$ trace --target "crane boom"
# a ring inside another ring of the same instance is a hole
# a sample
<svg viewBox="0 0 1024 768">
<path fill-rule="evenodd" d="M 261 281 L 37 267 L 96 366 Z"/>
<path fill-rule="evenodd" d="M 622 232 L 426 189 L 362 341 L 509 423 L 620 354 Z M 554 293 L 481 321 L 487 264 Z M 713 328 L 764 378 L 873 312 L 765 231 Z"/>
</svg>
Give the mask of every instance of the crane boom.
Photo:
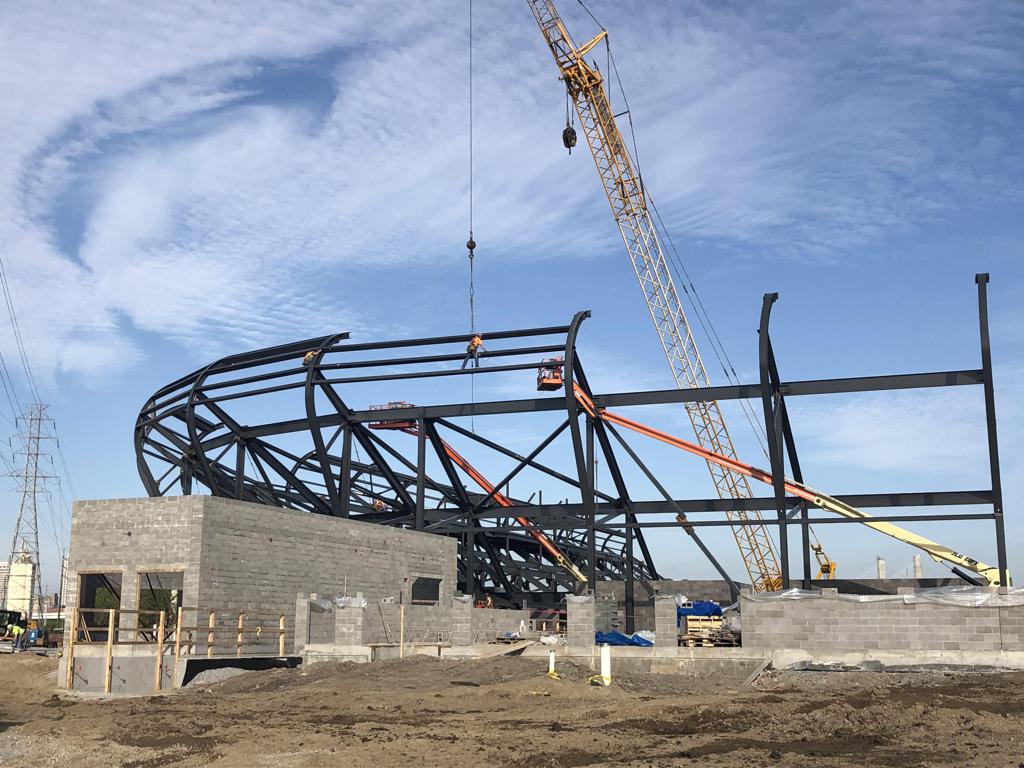
<svg viewBox="0 0 1024 768">
<path fill-rule="evenodd" d="M 607 197 L 678 388 L 708 387 L 710 381 L 682 306 L 659 237 L 647 205 L 643 186 L 615 119 L 599 70 L 587 63 L 584 56 L 607 36 L 604 31 L 583 45 L 575 45 L 551 0 L 527 0 L 559 69 L 583 129 Z M 771 591 L 781 588 L 781 575 L 773 541 L 765 524 L 735 524 L 731 527 L 755 591 Z M 735 458 L 736 453 L 717 401 L 684 404 L 699 444 L 717 455 Z M 706 463 L 720 498 L 749 498 L 753 495 L 746 476 L 710 460 Z M 761 519 L 760 513 L 735 510 L 727 513 L 728 520 L 742 523 Z"/>
</svg>

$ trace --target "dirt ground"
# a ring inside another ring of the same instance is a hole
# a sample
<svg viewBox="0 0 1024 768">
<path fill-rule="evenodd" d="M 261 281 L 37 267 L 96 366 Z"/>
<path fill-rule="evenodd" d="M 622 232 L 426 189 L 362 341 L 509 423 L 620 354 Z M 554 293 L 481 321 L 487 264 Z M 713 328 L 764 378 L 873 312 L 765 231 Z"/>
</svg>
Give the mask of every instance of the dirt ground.
<svg viewBox="0 0 1024 768">
<path fill-rule="evenodd" d="M 1024 766 L 1024 673 L 998 675 L 784 672 L 763 676 L 754 687 L 726 689 L 680 676 L 624 675 L 607 689 L 586 684 L 587 671 L 562 665 L 563 680 L 546 679 L 546 659 L 506 658 L 477 662 L 442 661 L 425 657 L 366 665 L 325 663 L 298 670 L 247 673 L 231 679 L 154 696 L 114 698 L 54 693 L 56 660 L 22 654 L 0 656 L 0 765 L 150 768 L 212 765 L 227 768 L 311 766 L 503 766 L 511 768 L 578 766 L 857 766 L 981 766 L 995 768 Z"/>
</svg>

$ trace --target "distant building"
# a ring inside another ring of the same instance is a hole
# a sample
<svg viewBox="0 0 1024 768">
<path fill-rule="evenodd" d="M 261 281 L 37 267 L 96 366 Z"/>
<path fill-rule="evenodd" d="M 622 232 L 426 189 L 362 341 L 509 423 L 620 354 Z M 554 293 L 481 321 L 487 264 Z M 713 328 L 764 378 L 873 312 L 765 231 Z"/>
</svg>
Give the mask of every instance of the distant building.
<svg viewBox="0 0 1024 768">
<path fill-rule="evenodd" d="M 7 610 L 29 613 L 30 603 L 32 596 L 36 565 L 26 555 L 13 562 L 0 562 L 0 596 L 7 596 L 2 607 Z"/>
</svg>

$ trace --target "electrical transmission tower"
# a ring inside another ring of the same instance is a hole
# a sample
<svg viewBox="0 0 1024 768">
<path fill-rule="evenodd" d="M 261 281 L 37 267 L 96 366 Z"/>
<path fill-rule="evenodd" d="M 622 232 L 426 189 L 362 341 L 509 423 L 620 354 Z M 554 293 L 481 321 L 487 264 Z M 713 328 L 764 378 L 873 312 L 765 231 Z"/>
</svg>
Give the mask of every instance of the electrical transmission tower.
<svg viewBox="0 0 1024 768">
<path fill-rule="evenodd" d="M 43 611 L 39 538 L 39 513 L 41 499 L 48 494 L 48 481 L 57 477 L 46 470 L 52 469 L 52 458 L 43 448 L 46 441 L 55 439 L 44 427 L 48 424 L 53 426 L 53 420 L 46 415 L 47 405 L 39 403 L 28 404 L 24 415 L 18 419 L 21 432 L 14 437 L 20 442 L 20 449 L 15 451 L 15 456 L 23 456 L 23 464 L 10 474 L 17 479 L 20 498 L 17 518 L 9 561 L 9 572 L 0 597 L 0 605 L 6 608 L 16 563 L 30 563 L 29 576 L 32 582 L 27 591 L 27 602 L 26 611 L 28 618 L 32 618 L 36 610 Z"/>
</svg>

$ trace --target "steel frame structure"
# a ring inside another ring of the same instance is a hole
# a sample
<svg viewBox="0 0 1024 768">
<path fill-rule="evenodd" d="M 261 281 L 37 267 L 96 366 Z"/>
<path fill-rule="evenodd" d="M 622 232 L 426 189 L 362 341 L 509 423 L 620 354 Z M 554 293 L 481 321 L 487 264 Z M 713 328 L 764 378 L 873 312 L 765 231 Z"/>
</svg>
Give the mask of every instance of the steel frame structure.
<svg viewBox="0 0 1024 768">
<path fill-rule="evenodd" d="M 988 274 L 978 274 L 977 281 L 981 355 L 981 368 L 850 378 L 782 381 L 768 328 L 777 293 L 764 295 L 759 330 L 759 382 L 739 385 L 605 394 L 592 393 L 575 342 L 589 311 L 576 313 L 569 325 L 483 333 L 490 346 L 503 345 L 482 354 L 483 368 L 457 369 L 464 353 L 422 354 L 424 348 L 466 344 L 466 335 L 352 344 L 344 332 L 227 357 L 159 389 L 143 408 L 134 429 L 138 470 L 149 495 L 190 494 L 202 487 L 214 495 L 452 536 L 459 540 L 459 587 L 468 594 L 492 594 L 499 605 L 554 606 L 567 594 L 607 578 L 626 581 L 626 630 L 633 631 L 633 583 L 659 578 L 643 532 L 664 527 L 683 528 L 735 592 L 738 588 L 698 534 L 702 527 L 764 524 L 761 520 L 740 521 L 724 517 L 735 510 L 775 512 L 783 589 L 791 587 L 789 532 L 794 525 L 801 529 L 802 585 L 811 586 L 809 526 L 860 522 L 846 517 L 810 517 L 807 503 L 786 495 L 782 482 L 788 460 L 790 476 L 803 480 L 788 410 L 791 399 L 812 395 L 983 385 L 991 487 L 978 490 L 842 495 L 838 498 L 860 509 L 973 505 L 991 507 L 989 512 L 889 514 L 871 518 L 878 521 L 993 521 L 1001 584 L 1009 583 L 1003 514 L 987 303 Z M 772 495 L 739 499 L 675 499 L 615 427 L 587 414 L 572 395 L 576 385 L 600 408 L 758 398 L 762 401 L 774 487 Z M 349 408 L 339 390 L 346 384 L 480 375 L 542 368 L 551 353 L 563 355 L 565 388 L 559 396 L 422 406 L 408 405 L 386 410 Z M 514 507 L 496 505 L 493 494 L 470 489 L 442 447 L 442 429 L 517 463 L 494 487 L 502 488 L 528 468 L 573 487 L 578 500 L 555 504 L 513 499 Z M 540 413 L 559 414 L 558 426 L 524 456 L 455 422 L 469 417 Z M 296 405 L 302 392 L 303 416 L 290 420 L 251 424 L 232 418 L 229 403 L 286 392 Z M 588 576 L 588 585 L 579 584 L 547 556 L 516 518 L 524 516 Z M 382 421 L 408 423 L 416 429 L 415 458 L 408 458 L 369 427 Z M 634 500 L 621 467 L 619 448 L 661 494 L 660 500 Z M 537 458 L 566 430 L 570 436 L 574 473 L 561 472 Z M 594 458 L 602 459 L 612 481 L 608 492 L 594 487 Z M 718 512 L 721 519 L 645 520 L 649 515 L 689 515 Z M 428 452 L 444 477 L 432 477 L 427 470 Z M 282 437 L 303 444 L 304 450 L 281 446 Z M 367 459 L 352 455 L 361 448 Z"/>
</svg>

